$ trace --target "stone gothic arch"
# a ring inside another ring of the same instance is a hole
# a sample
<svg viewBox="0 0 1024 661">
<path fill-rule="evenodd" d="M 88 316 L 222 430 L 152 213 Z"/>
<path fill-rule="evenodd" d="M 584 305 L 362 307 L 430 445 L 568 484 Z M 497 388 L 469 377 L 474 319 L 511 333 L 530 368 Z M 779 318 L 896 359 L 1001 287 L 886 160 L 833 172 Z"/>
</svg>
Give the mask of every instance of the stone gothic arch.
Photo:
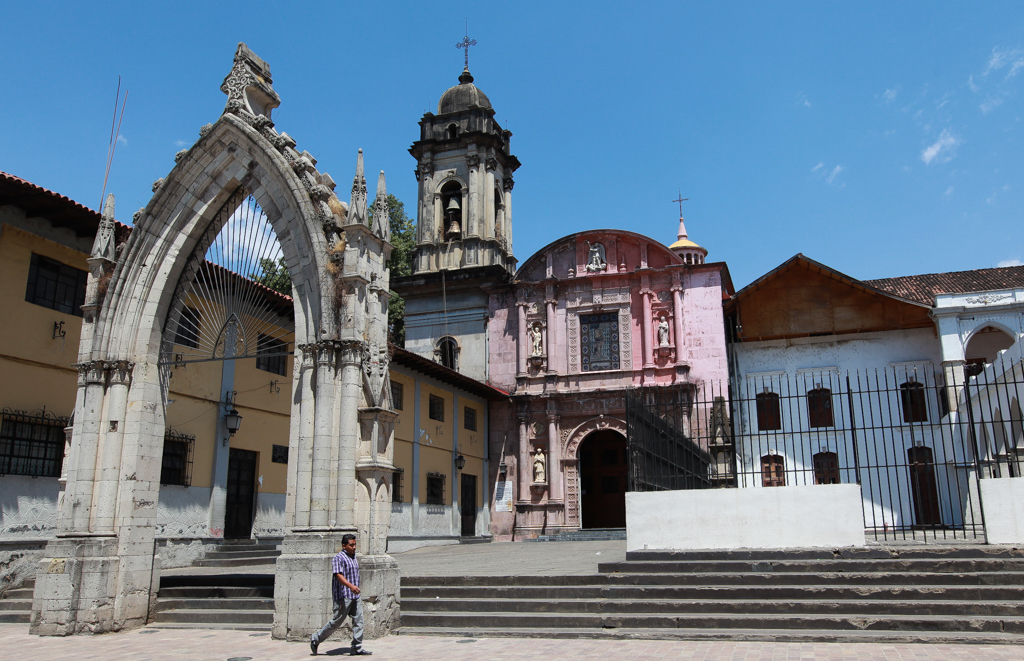
<svg viewBox="0 0 1024 661">
<path fill-rule="evenodd" d="M 218 211 L 240 187 L 255 197 L 276 232 L 294 287 L 296 360 L 290 429 L 286 535 L 276 574 L 275 637 L 303 640 L 320 626 L 331 610 L 330 583 L 310 584 L 309 575 L 330 576 L 330 562 L 344 533 L 359 532 L 362 552 L 370 558 L 363 580 L 376 607 L 367 613 L 367 634 L 382 634 L 397 618 L 397 566 L 384 549 L 391 515 L 387 496 L 391 485 L 394 413 L 388 388 L 387 320 L 389 228 L 367 226 L 365 179 L 360 151 L 348 212 L 333 193 L 334 183 L 286 133 L 277 133 L 269 116 L 279 104 L 267 64 L 241 43 L 222 89 L 229 98 L 218 121 L 201 128 L 199 141 L 176 156 L 174 169 L 154 186 L 154 196 L 134 217 L 135 227 L 124 246 L 114 246 L 113 195 L 108 200 L 92 254 L 79 356 L 79 384 L 57 539 L 48 544 L 36 588 L 31 631 L 46 635 L 110 631 L 145 625 L 155 599 L 160 574 L 154 547 L 167 392 L 166 367 L 161 364 L 163 334 L 179 282 Z M 387 215 L 383 174 L 378 184 L 376 211 Z M 362 494 L 357 480 L 370 487 Z"/>
</svg>

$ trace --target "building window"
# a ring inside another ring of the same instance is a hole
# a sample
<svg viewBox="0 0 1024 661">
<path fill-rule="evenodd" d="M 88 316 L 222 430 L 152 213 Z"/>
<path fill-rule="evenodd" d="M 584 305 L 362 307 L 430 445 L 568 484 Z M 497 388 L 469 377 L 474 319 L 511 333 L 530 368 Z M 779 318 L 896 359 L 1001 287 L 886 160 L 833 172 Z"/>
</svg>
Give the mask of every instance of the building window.
<svg viewBox="0 0 1024 661">
<path fill-rule="evenodd" d="M 286 372 L 287 344 L 284 342 L 263 334 L 259 334 L 257 344 L 257 356 L 256 363 L 257 369 L 266 371 L 283 376 Z"/>
<path fill-rule="evenodd" d="M 444 416 L 445 400 L 441 397 L 430 395 L 429 398 L 429 419 L 444 422 Z"/>
<path fill-rule="evenodd" d="M 464 429 L 471 431 L 477 431 L 477 413 L 476 409 L 467 406 L 464 410 Z"/>
<path fill-rule="evenodd" d="M 459 127 L 455 124 L 451 124 L 446 127 L 445 132 L 445 140 L 452 140 L 457 138 L 459 133 Z"/>
<path fill-rule="evenodd" d="M 831 395 L 831 391 L 826 388 L 817 388 L 807 392 L 807 398 L 809 425 L 811 428 L 834 427 L 834 421 Z"/>
<path fill-rule="evenodd" d="M 272 445 L 271 462 L 276 463 L 287 464 L 289 456 L 289 447 L 284 445 L 277 445 Z"/>
<path fill-rule="evenodd" d="M 618 316 L 616 312 L 580 316 L 581 344 L 581 363 L 583 371 L 612 370 L 619 369 L 620 365 Z"/>
<path fill-rule="evenodd" d="M 904 383 L 900 387 L 900 393 L 904 423 L 923 422 L 928 422 L 925 388 L 921 383 L 914 381 L 909 381 Z"/>
<path fill-rule="evenodd" d="M 780 398 L 777 393 L 769 392 L 764 392 L 756 395 L 756 409 L 758 429 L 762 431 L 781 430 L 781 415 Z"/>
<path fill-rule="evenodd" d="M 27 412 L 4 409 L 0 426 L 0 474 L 25 475 L 36 477 L 60 477 L 64 454 L 65 436 L 65 429 L 69 424 L 67 419 L 53 417 L 44 411 L 41 415 L 28 415 Z"/>
<path fill-rule="evenodd" d="M 404 395 L 403 384 L 392 380 L 390 383 L 394 410 L 404 410 Z"/>
<path fill-rule="evenodd" d="M 180 315 L 175 333 L 175 344 L 190 348 L 198 348 L 200 333 L 200 316 L 198 311 L 190 307 L 183 307 Z"/>
<path fill-rule="evenodd" d="M 445 500 L 444 498 L 446 475 L 441 473 L 427 473 L 427 505 L 445 505 Z"/>
<path fill-rule="evenodd" d="M 161 484 L 188 487 L 191 483 L 191 473 L 195 440 L 195 435 L 181 434 L 168 429 L 165 433 L 161 473 Z"/>
<path fill-rule="evenodd" d="M 776 455 L 766 455 L 761 458 L 762 481 L 763 487 L 770 487 L 785 486 L 785 463 L 783 457 Z"/>
<path fill-rule="evenodd" d="M 813 463 L 815 484 L 840 484 L 838 462 L 838 456 L 835 452 L 825 451 L 813 455 Z"/>
<path fill-rule="evenodd" d="M 83 313 L 80 306 L 84 305 L 88 272 L 74 268 L 57 261 L 32 253 L 25 299 L 29 303 L 40 305 L 61 312 L 81 317 Z"/>
<path fill-rule="evenodd" d="M 458 370 L 458 345 L 454 339 L 449 337 L 445 337 L 440 340 L 438 344 L 438 353 L 440 362 L 443 366 L 453 370 Z"/>
<path fill-rule="evenodd" d="M 392 494 L 392 503 L 403 503 L 402 492 L 404 471 L 400 467 L 393 473 Z"/>
</svg>

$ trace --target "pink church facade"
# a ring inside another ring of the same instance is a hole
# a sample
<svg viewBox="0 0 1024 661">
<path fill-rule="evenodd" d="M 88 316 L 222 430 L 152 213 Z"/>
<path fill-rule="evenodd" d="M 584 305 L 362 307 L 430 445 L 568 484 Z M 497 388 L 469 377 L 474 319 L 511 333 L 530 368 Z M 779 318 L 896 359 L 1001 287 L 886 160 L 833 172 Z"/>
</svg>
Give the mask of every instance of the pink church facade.
<svg viewBox="0 0 1024 661">
<path fill-rule="evenodd" d="M 511 488 L 512 504 L 505 512 L 498 502 L 491 518 L 495 539 L 519 539 L 583 528 L 616 528 L 625 524 L 626 451 L 625 393 L 642 385 L 678 389 L 693 397 L 708 385 L 726 384 L 728 374 L 722 300 L 733 292 L 725 263 L 703 263 L 703 249 L 673 251 L 658 242 L 638 234 L 619 230 L 592 230 L 563 237 L 540 250 L 524 263 L 509 284 L 490 287 L 487 332 L 489 383 L 512 394 L 506 409 L 491 408 L 491 456 L 499 459 L 497 482 Z"/>
</svg>

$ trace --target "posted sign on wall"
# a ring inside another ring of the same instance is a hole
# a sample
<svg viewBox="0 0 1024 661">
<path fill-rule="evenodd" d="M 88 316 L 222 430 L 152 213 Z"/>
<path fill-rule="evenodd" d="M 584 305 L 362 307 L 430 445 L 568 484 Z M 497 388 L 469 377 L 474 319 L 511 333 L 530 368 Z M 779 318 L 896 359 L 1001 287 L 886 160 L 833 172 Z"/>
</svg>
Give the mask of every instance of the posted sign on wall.
<svg viewBox="0 0 1024 661">
<path fill-rule="evenodd" d="M 502 481 L 495 484 L 495 512 L 512 512 L 513 486 L 513 481 Z"/>
</svg>

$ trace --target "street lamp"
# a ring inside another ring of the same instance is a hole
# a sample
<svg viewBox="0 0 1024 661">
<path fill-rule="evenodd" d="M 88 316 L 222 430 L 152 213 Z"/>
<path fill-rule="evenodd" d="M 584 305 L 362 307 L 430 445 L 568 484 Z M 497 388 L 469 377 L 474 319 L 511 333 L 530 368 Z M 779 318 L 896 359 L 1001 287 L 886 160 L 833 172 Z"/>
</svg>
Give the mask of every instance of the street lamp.
<svg viewBox="0 0 1024 661">
<path fill-rule="evenodd" d="M 226 428 L 232 436 L 237 432 L 240 427 L 242 416 L 233 407 L 225 413 L 224 419 Z"/>
<path fill-rule="evenodd" d="M 460 454 L 455 460 L 455 465 L 457 470 L 461 471 L 465 467 L 466 461 L 465 457 Z"/>
</svg>

